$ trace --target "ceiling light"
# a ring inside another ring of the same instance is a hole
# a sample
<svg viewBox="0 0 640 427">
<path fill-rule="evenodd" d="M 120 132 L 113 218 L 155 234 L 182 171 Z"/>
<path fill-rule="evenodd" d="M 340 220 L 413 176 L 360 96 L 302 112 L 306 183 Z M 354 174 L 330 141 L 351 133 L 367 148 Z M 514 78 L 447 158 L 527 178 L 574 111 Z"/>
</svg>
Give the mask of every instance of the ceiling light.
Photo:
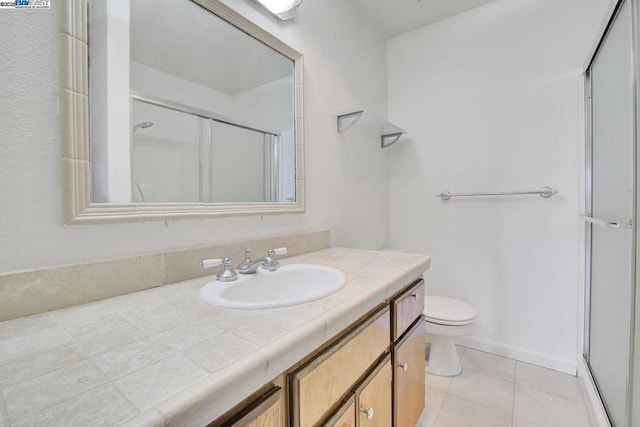
<svg viewBox="0 0 640 427">
<path fill-rule="evenodd" d="M 258 0 L 258 2 L 273 14 L 280 20 L 287 20 L 293 18 L 293 13 L 298 7 L 302 2 L 302 0 Z"/>
</svg>

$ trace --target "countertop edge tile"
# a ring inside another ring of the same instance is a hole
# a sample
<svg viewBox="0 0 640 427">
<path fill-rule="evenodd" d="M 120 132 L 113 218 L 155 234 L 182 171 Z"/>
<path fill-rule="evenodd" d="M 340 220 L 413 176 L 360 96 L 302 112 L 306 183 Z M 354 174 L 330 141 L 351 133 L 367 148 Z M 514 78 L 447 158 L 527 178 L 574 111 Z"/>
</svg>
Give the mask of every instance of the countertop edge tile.
<svg viewBox="0 0 640 427">
<path fill-rule="evenodd" d="M 272 379 L 266 376 L 267 360 L 261 353 L 253 353 L 230 366 L 222 369 L 193 385 L 188 389 L 157 405 L 156 409 L 164 415 L 167 426 L 196 426 L 207 425 Z"/>
<path fill-rule="evenodd" d="M 166 421 L 162 413 L 154 409 L 148 410 L 141 414 L 129 419 L 123 423 L 118 425 L 118 427 L 162 427 L 166 426 Z"/>
</svg>

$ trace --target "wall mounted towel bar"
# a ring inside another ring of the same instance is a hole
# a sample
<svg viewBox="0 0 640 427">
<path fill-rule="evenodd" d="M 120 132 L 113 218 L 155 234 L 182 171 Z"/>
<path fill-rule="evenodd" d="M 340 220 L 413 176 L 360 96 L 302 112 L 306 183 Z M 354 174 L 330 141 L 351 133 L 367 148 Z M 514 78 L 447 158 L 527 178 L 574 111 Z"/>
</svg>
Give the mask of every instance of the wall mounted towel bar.
<svg viewBox="0 0 640 427">
<path fill-rule="evenodd" d="M 488 196 L 501 196 L 524 195 L 539 195 L 544 198 L 549 198 L 558 193 L 557 191 L 550 187 L 543 187 L 537 191 L 509 192 L 481 193 L 452 193 L 446 190 L 435 196 L 445 201 L 446 201 L 454 197 L 465 197 Z"/>
</svg>

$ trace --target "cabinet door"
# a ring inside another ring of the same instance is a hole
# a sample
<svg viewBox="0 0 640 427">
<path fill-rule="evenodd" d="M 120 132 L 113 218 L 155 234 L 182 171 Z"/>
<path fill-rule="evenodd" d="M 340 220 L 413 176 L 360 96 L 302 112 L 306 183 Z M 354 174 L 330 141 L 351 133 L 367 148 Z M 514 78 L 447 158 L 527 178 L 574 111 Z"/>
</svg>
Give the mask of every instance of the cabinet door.
<svg viewBox="0 0 640 427">
<path fill-rule="evenodd" d="M 320 424 L 323 427 L 355 427 L 356 423 L 355 400 L 355 395 L 351 394 L 350 398 L 343 403 L 326 421 Z"/>
<path fill-rule="evenodd" d="M 292 426 L 297 427 L 309 427 L 314 426 L 328 415 L 331 409 L 355 384 L 389 347 L 390 325 L 390 313 L 388 305 L 383 305 L 368 318 L 348 332 L 333 345 L 318 355 L 300 368 L 289 375 L 292 393 Z"/>
<path fill-rule="evenodd" d="M 418 280 L 408 289 L 398 296 L 392 302 L 392 317 L 393 321 L 392 330 L 392 341 L 398 340 L 413 323 L 418 316 L 422 315 L 424 311 L 425 293 L 425 286 L 423 280 Z"/>
<path fill-rule="evenodd" d="M 361 427 L 388 427 L 392 425 L 392 371 L 390 355 L 387 355 L 356 390 L 356 397 L 358 412 L 358 425 Z"/>
<path fill-rule="evenodd" d="M 282 407 L 280 404 L 272 404 L 265 412 L 260 415 L 254 420 L 249 422 L 248 427 L 282 427 L 285 425 Z M 241 424 L 237 426 L 240 427 Z"/>
<path fill-rule="evenodd" d="M 394 371 L 394 427 L 415 427 L 425 405 L 425 335 L 424 316 L 420 316 L 415 322 L 402 340 L 393 349 Z"/>
<path fill-rule="evenodd" d="M 230 419 L 226 421 L 216 421 L 210 424 L 209 427 L 285 427 L 284 408 L 284 401 L 282 397 L 282 389 L 279 387 L 274 387 L 262 396 L 249 404 L 242 410 Z"/>
</svg>

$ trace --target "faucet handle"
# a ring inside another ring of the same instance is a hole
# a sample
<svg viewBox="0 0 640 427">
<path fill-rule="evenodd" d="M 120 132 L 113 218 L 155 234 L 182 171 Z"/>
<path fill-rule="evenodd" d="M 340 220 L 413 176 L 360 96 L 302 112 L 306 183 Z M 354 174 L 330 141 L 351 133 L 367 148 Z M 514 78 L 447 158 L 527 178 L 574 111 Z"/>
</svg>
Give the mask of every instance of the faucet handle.
<svg viewBox="0 0 640 427">
<path fill-rule="evenodd" d="M 249 268 L 250 268 L 253 263 L 250 256 L 251 252 L 251 248 L 247 247 L 245 249 L 245 259 L 237 266 L 238 270 L 245 270 Z"/>
<path fill-rule="evenodd" d="M 236 272 L 231 269 L 231 262 L 229 258 L 225 258 L 222 262 L 225 269 L 217 274 L 217 280 L 224 282 L 229 282 L 237 280 L 238 276 Z"/>
<path fill-rule="evenodd" d="M 202 267 L 206 269 L 215 267 L 219 266 L 223 264 L 223 260 L 221 259 L 206 259 L 202 261 L 201 260 L 200 264 Z"/>
<path fill-rule="evenodd" d="M 265 262 L 262 266 L 263 269 L 273 272 L 278 269 L 280 265 L 278 261 L 272 258 L 276 255 L 284 255 L 288 253 L 287 248 L 281 247 L 282 248 L 269 249 L 267 253 L 267 257 Z"/>
<path fill-rule="evenodd" d="M 219 266 L 223 265 L 224 269 L 217 274 L 217 278 L 219 281 L 226 282 L 233 281 L 237 279 L 237 273 L 231 269 L 231 262 L 229 258 L 225 258 L 223 259 L 206 259 L 201 261 L 200 265 L 204 268 L 210 268 Z"/>
</svg>

